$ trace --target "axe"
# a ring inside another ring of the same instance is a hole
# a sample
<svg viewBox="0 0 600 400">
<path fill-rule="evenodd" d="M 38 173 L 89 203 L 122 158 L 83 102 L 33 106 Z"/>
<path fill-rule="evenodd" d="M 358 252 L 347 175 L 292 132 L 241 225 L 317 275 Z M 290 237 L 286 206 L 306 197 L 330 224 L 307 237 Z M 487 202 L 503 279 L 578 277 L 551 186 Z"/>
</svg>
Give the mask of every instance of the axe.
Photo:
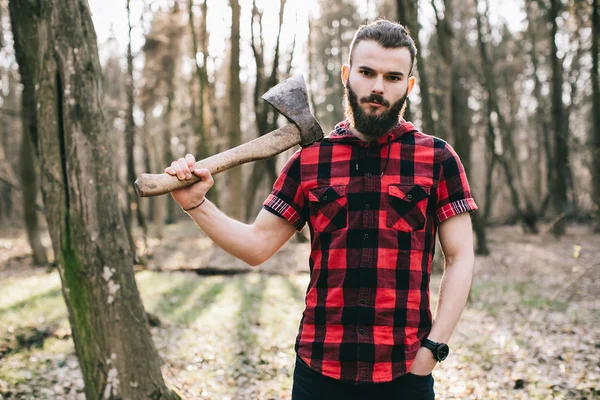
<svg viewBox="0 0 600 400">
<path fill-rule="evenodd" d="M 298 144 L 304 147 L 322 139 L 323 132 L 318 122 L 309 109 L 306 86 L 302 75 L 296 75 L 283 81 L 264 94 L 262 98 L 290 121 L 288 125 L 282 127 L 251 141 L 231 149 L 196 162 L 193 168 L 206 168 L 213 175 L 245 163 L 270 158 Z M 141 174 L 134 183 L 137 194 L 141 197 L 147 197 L 161 195 L 193 184 L 201 180 L 198 176 L 192 175 L 191 179 L 181 181 L 175 176 L 164 173 L 160 174 Z"/>
</svg>

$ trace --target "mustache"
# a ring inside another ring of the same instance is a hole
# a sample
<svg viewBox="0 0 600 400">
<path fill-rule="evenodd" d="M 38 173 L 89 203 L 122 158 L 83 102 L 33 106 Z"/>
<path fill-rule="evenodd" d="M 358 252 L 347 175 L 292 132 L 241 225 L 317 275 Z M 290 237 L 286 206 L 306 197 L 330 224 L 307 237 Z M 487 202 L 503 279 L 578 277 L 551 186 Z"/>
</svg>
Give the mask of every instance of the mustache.
<svg viewBox="0 0 600 400">
<path fill-rule="evenodd" d="M 384 106 L 389 107 L 390 105 L 391 104 L 380 95 L 374 93 L 369 96 L 366 96 L 361 98 L 361 102 L 365 102 L 367 103 L 371 102 L 380 104 Z"/>
</svg>

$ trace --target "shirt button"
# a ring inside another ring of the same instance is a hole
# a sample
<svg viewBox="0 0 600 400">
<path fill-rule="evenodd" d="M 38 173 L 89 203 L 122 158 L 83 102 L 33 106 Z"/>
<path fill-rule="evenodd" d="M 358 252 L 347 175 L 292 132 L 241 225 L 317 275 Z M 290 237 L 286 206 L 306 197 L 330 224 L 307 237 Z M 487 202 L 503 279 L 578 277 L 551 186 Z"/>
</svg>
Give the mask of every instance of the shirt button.
<svg viewBox="0 0 600 400">
<path fill-rule="evenodd" d="M 359 332 L 361 335 L 364 334 L 364 329 L 360 329 Z"/>
<path fill-rule="evenodd" d="M 408 199 L 412 199 L 412 195 L 410 194 L 408 194 L 407 197 Z"/>
<path fill-rule="evenodd" d="M 366 302 L 366 300 L 364 299 L 362 299 L 360 300 L 361 304 L 365 304 Z"/>
<path fill-rule="evenodd" d="M 371 208 L 370 204 L 366 204 L 365 207 L 367 210 Z"/>
<path fill-rule="evenodd" d="M 372 174 L 371 173 L 367 173 L 367 177 L 370 178 L 371 178 Z"/>
<path fill-rule="evenodd" d="M 369 237 L 369 235 L 367 234 L 366 235 L 365 233 L 364 238 L 366 241 Z"/>
<path fill-rule="evenodd" d="M 328 197 L 329 196 L 323 196 L 323 200 L 326 201 Z"/>
</svg>

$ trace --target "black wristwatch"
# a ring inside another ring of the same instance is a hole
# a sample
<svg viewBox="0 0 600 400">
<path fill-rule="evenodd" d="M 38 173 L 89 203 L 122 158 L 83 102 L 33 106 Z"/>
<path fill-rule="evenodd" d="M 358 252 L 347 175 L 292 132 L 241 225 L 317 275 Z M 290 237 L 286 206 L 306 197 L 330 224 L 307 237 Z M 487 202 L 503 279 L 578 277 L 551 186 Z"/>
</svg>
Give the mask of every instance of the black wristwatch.
<svg viewBox="0 0 600 400">
<path fill-rule="evenodd" d="M 425 339 L 422 343 L 422 346 L 428 348 L 433 354 L 434 358 L 438 361 L 442 361 L 446 359 L 449 353 L 449 346 L 444 343 L 438 343 L 433 341 L 429 339 Z"/>
</svg>

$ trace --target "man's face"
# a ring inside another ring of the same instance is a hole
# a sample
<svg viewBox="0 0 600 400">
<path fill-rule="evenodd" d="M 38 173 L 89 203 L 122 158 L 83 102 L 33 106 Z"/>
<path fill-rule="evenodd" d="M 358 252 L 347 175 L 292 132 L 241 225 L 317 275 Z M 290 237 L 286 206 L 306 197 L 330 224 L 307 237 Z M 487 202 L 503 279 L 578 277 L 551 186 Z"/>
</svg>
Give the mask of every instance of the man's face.
<svg viewBox="0 0 600 400">
<path fill-rule="evenodd" d="M 351 67 L 346 65 L 342 68 L 342 78 L 346 88 L 345 92 L 347 103 L 346 114 L 350 121 L 352 126 L 365 136 L 376 138 L 384 134 L 394 127 L 404 112 L 406 99 L 414 84 L 414 77 L 408 77 L 411 64 L 410 51 L 406 48 L 388 49 L 384 48 L 375 41 L 362 41 L 355 46 Z"/>
</svg>

